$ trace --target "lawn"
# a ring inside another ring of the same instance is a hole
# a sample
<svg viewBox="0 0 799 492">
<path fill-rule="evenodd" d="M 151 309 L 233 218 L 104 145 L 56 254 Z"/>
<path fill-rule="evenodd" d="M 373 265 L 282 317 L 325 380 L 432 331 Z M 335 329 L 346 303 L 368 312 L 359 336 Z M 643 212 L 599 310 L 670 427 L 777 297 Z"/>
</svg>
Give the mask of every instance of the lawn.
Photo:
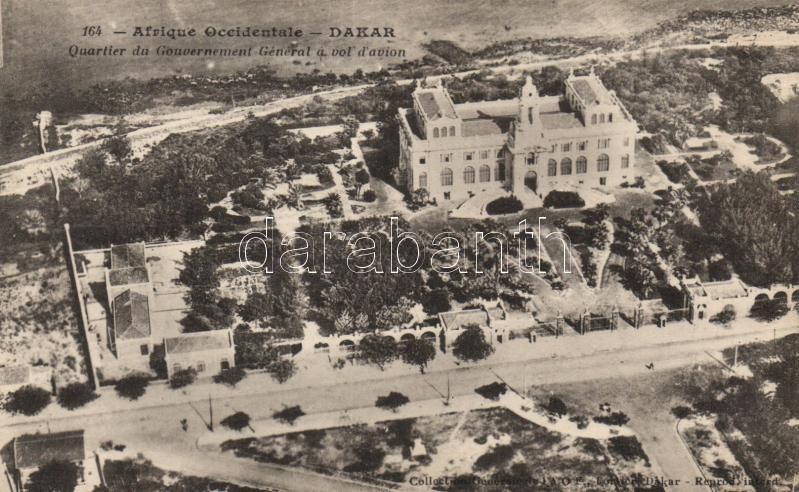
<svg viewBox="0 0 799 492">
<path fill-rule="evenodd" d="M 727 180 L 735 177 L 739 171 L 730 157 L 721 153 L 708 158 L 701 158 L 697 156 L 691 156 L 686 159 L 687 163 L 700 178 L 704 181 L 708 181 Z"/>
</svg>

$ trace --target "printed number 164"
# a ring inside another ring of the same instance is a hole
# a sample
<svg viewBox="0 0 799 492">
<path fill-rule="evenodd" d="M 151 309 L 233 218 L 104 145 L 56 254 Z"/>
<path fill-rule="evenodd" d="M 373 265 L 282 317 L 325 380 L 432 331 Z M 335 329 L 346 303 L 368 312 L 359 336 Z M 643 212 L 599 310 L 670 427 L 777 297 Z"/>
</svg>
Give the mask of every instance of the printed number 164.
<svg viewBox="0 0 799 492">
<path fill-rule="evenodd" d="M 98 26 L 84 26 L 83 31 L 83 36 L 86 37 L 91 37 L 100 36 L 102 33 L 101 26 L 97 25 Z"/>
</svg>

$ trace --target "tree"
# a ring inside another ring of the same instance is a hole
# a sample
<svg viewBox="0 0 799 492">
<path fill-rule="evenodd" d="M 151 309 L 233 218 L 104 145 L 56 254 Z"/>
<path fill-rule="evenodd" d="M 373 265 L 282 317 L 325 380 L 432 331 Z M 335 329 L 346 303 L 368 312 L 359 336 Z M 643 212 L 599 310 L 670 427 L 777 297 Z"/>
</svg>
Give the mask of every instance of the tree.
<svg viewBox="0 0 799 492">
<path fill-rule="evenodd" d="M 407 341 L 401 351 L 401 355 L 402 359 L 406 364 L 419 366 L 421 374 L 424 374 L 427 364 L 435 358 L 436 353 L 436 349 L 434 345 L 426 340 L 421 338 Z"/>
<path fill-rule="evenodd" d="M 389 336 L 374 335 L 370 334 L 365 336 L 360 342 L 358 352 L 358 357 L 367 364 L 372 364 L 377 365 L 382 371 L 386 365 L 394 360 L 397 356 L 397 346 L 395 340 Z"/>
<path fill-rule="evenodd" d="M 487 399 L 494 401 L 498 401 L 499 397 L 507 392 L 507 384 L 498 382 L 494 382 L 477 388 L 476 387 L 475 392 Z"/>
<path fill-rule="evenodd" d="M 297 371 L 297 365 L 293 360 L 287 359 L 281 359 L 272 363 L 268 369 L 272 377 L 281 384 L 285 382 L 293 376 Z"/>
<path fill-rule="evenodd" d="M 214 382 L 227 385 L 233 387 L 246 377 L 246 373 L 245 370 L 239 367 L 231 367 L 233 368 L 225 369 L 221 370 L 219 374 L 213 376 Z"/>
<path fill-rule="evenodd" d="M 174 389 L 182 388 L 191 384 L 196 380 L 197 375 L 197 371 L 192 367 L 180 370 L 173 373 L 170 379 L 170 387 Z"/>
<path fill-rule="evenodd" d="M 109 138 L 104 142 L 102 148 L 117 160 L 117 162 L 121 162 L 130 157 L 132 151 L 129 139 L 126 135 L 122 135 Z"/>
<path fill-rule="evenodd" d="M 410 401 L 408 397 L 403 394 L 396 392 L 392 391 L 387 395 L 378 397 L 375 404 L 376 407 L 389 410 L 396 412 L 399 407 L 405 405 Z"/>
<path fill-rule="evenodd" d="M 444 288 L 432 290 L 425 295 L 422 300 L 422 305 L 426 314 L 435 315 L 439 313 L 449 311 L 451 308 L 451 295 L 449 290 Z"/>
<path fill-rule="evenodd" d="M 134 373 L 128 375 L 117 381 L 115 385 L 115 389 L 119 396 L 132 400 L 136 400 L 145 394 L 146 388 L 149 384 L 149 376 L 142 374 Z"/>
<path fill-rule="evenodd" d="M 239 309 L 239 314 L 245 322 L 260 321 L 268 319 L 274 312 L 271 293 L 265 293 L 254 291 L 247 298 L 244 304 Z"/>
<path fill-rule="evenodd" d="M 30 492 L 73 492 L 77 484 L 79 471 L 76 464 L 64 461 L 52 461 L 44 465 L 30 475 L 29 482 L 26 490 Z"/>
<path fill-rule="evenodd" d="M 690 407 L 682 405 L 672 407 L 671 412 L 676 418 L 680 420 L 688 418 L 692 414 L 692 410 Z"/>
<path fill-rule="evenodd" d="M 51 397 L 50 393 L 43 389 L 32 385 L 25 385 L 8 395 L 4 403 L 5 410 L 13 414 L 21 414 L 29 416 L 35 415 L 42 411 L 51 402 Z"/>
<path fill-rule="evenodd" d="M 331 218 L 339 218 L 343 216 L 343 207 L 341 198 L 339 194 L 334 192 L 331 192 L 324 198 L 322 202 Z"/>
<path fill-rule="evenodd" d="M 459 359 L 464 361 L 473 362 L 485 359 L 494 352 L 494 347 L 488 343 L 482 330 L 477 324 L 466 325 L 464 330 L 456 339 L 453 344 L 453 354 Z"/>
<path fill-rule="evenodd" d="M 370 182 L 370 177 L 369 173 L 365 168 L 361 168 L 356 172 L 354 177 L 356 186 L 356 196 L 360 196 L 360 192 L 363 186 Z"/>
<path fill-rule="evenodd" d="M 563 417 L 568 411 L 566 404 L 559 397 L 551 396 L 548 403 L 547 408 L 548 411 L 555 414 L 559 417 Z"/>
<path fill-rule="evenodd" d="M 63 407 L 72 410 L 83 406 L 99 397 L 99 396 L 94 390 L 93 386 L 87 383 L 74 382 L 69 384 L 60 390 L 58 394 L 58 403 Z"/>
<path fill-rule="evenodd" d="M 250 426 L 250 416 L 243 412 L 239 411 L 234 413 L 223 419 L 220 422 L 222 425 L 233 430 L 240 431 L 245 428 Z"/>
<path fill-rule="evenodd" d="M 299 418 L 306 414 L 299 405 L 289 407 L 285 407 L 281 410 L 273 413 L 273 419 L 292 425 Z"/>
</svg>

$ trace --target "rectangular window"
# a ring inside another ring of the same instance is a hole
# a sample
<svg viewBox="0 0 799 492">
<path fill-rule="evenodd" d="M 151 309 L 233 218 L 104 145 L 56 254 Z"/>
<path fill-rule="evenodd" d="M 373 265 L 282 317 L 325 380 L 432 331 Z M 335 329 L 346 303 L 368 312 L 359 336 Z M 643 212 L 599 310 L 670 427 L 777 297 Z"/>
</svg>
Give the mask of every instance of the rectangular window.
<svg viewBox="0 0 799 492">
<path fill-rule="evenodd" d="M 419 159 L 419 164 L 426 164 L 426 158 L 423 157 Z"/>
<path fill-rule="evenodd" d="M 480 151 L 480 159 L 483 160 L 487 160 L 489 155 L 488 151 L 487 151 L 483 150 L 485 151 Z"/>
<path fill-rule="evenodd" d="M 603 177 L 601 177 L 600 180 L 600 185 L 605 186 L 607 183 L 607 178 Z"/>
<path fill-rule="evenodd" d="M 630 141 L 629 137 L 626 137 L 623 142 L 624 147 L 629 146 L 630 142 Z"/>
<path fill-rule="evenodd" d="M 570 152 L 571 148 L 571 144 L 570 142 L 568 143 L 563 143 L 561 146 L 561 151 L 564 152 Z"/>
<path fill-rule="evenodd" d="M 607 138 L 606 139 L 602 139 L 598 140 L 598 148 L 602 149 L 606 149 L 609 148 L 610 144 L 610 140 L 611 139 Z"/>
<path fill-rule="evenodd" d="M 148 355 L 149 353 L 149 348 L 147 344 L 142 344 L 140 347 L 141 356 L 142 355 Z"/>
<path fill-rule="evenodd" d="M 446 163 L 450 162 L 451 156 L 451 154 L 441 154 L 440 158 L 441 162 L 445 162 Z"/>
<path fill-rule="evenodd" d="M 502 158 L 503 156 L 503 151 L 502 149 L 498 149 L 496 152 L 496 158 Z"/>
<path fill-rule="evenodd" d="M 623 155 L 621 159 L 621 168 L 629 168 L 629 155 Z"/>
<path fill-rule="evenodd" d="M 585 141 L 580 141 L 582 142 L 578 142 L 577 147 L 579 151 L 585 151 L 587 146 L 587 142 Z"/>
<path fill-rule="evenodd" d="M 467 161 L 472 161 L 474 156 L 474 152 L 467 152 L 465 153 L 464 154 L 464 159 Z"/>
</svg>

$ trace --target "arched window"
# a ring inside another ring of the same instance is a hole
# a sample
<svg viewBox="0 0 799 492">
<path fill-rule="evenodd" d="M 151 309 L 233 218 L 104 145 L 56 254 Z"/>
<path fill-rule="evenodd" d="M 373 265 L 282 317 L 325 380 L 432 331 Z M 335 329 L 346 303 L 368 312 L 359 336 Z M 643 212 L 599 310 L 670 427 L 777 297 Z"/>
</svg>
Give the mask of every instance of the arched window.
<svg viewBox="0 0 799 492">
<path fill-rule="evenodd" d="M 527 154 L 527 156 L 526 161 L 528 165 L 534 165 L 535 163 L 535 154 L 532 152 L 531 152 Z"/>
<path fill-rule="evenodd" d="M 579 174 L 583 174 L 587 173 L 587 159 L 583 156 L 579 156 L 576 160 L 576 173 Z"/>
<path fill-rule="evenodd" d="M 597 115 L 595 114 L 593 114 L 591 118 L 591 123 L 593 124 L 597 124 Z"/>
<path fill-rule="evenodd" d="M 456 136 L 456 133 L 455 126 L 450 126 L 449 133 L 450 137 L 452 137 Z"/>
<path fill-rule="evenodd" d="M 498 181 L 503 181 L 506 179 L 505 176 L 505 163 L 503 162 L 498 162 L 496 166 L 495 176 L 495 180 Z"/>
<path fill-rule="evenodd" d="M 439 138 L 439 130 L 438 128 L 434 128 L 433 131 L 433 138 Z"/>
<path fill-rule="evenodd" d="M 608 122 L 612 122 L 613 120 L 613 113 L 609 113 L 608 116 L 607 122 L 608 120 Z"/>
<path fill-rule="evenodd" d="M 443 127 L 441 130 L 441 136 L 443 137 L 447 137 L 448 135 L 448 131 L 446 127 Z"/>
<path fill-rule="evenodd" d="M 621 168 L 629 168 L 629 154 L 626 154 L 622 156 L 621 161 Z"/>
<path fill-rule="evenodd" d="M 449 168 L 444 168 L 441 172 L 440 179 L 441 177 L 441 186 L 453 186 L 453 171 Z"/>
<path fill-rule="evenodd" d="M 489 166 L 487 165 L 480 166 L 479 177 L 480 182 L 486 182 L 490 181 L 491 174 L 491 170 Z"/>
<path fill-rule="evenodd" d="M 466 167 L 465 167 L 463 172 L 464 182 L 468 184 L 470 184 L 475 182 L 475 170 L 472 166 L 468 166 Z"/>
<path fill-rule="evenodd" d="M 599 123 L 604 123 L 605 121 L 605 114 L 600 114 L 599 117 Z"/>
<path fill-rule="evenodd" d="M 570 158 L 567 157 L 562 159 L 561 164 L 561 175 L 571 175 L 572 173 L 572 162 Z"/>
<path fill-rule="evenodd" d="M 609 158 L 607 154 L 602 154 L 598 157 L 597 164 L 597 170 L 600 172 L 605 172 L 609 171 Z"/>
<path fill-rule="evenodd" d="M 424 173 L 420 173 L 419 178 L 419 188 L 423 188 L 426 189 L 428 185 L 427 178 L 427 173 L 422 172 Z"/>
<path fill-rule="evenodd" d="M 551 158 L 548 162 L 547 172 L 548 176 L 556 176 L 557 174 L 557 161 Z"/>
</svg>

